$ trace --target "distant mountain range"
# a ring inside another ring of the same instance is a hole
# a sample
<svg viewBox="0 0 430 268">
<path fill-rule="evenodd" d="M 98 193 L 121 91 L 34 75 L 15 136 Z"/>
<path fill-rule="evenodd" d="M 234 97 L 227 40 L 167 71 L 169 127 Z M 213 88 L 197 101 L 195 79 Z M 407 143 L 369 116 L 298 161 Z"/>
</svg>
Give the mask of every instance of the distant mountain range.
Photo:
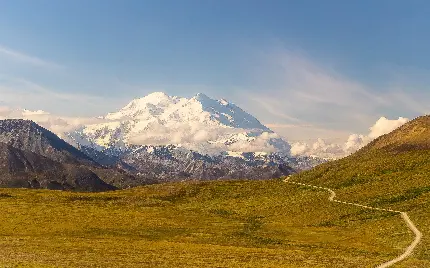
<svg viewBox="0 0 430 268">
<path fill-rule="evenodd" d="M 286 172 L 286 166 L 299 170 L 307 169 L 326 161 L 313 157 L 290 157 L 290 145 L 275 133 L 252 116 L 234 104 L 223 99 L 215 100 L 200 93 L 190 99 L 166 95 L 160 91 L 142 98 L 134 100 L 118 111 L 99 118 L 99 123 L 87 124 L 74 131 L 63 133 L 63 137 L 69 142 L 103 164 L 120 166 L 132 172 L 143 174 L 157 180 L 179 180 L 189 178 L 204 179 L 261 178 L 275 177 Z"/>
<path fill-rule="evenodd" d="M 226 179 L 264 179 L 275 178 L 294 173 L 300 170 L 305 170 L 311 167 L 325 162 L 325 160 L 311 157 L 288 157 L 272 153 L 272 154 L 261 155 L 254 153 L 244 153 L 239 156 L 219 155 L 205 155 L 179 147 L 170 145 L 166 146 L 132 146 L 125 150 L 107 150 L 99 151 L 89 147 L 82 146 L 81 150 L 91 157 L 104 165 L 117 167 L 139 176 L 145 176 L 146 178 L 160 182 L 188 180 L 190 179 L 203 180 Z"/>
<path fill-rule="evenodd" d="M 291 157 L 290 152 L 290 145 L 275 133 L 236 105 L 225 100 L 214 100 L 203 94 L 198 94 L 190 99 L 170 96 L 157 91 L 143 98 L 134 100 L 117 112 L 108 114 L 68 131 L 52 128 L 52 132 L 31 121 L 21 120 L 0 120 L 0 137 L 1 149 L 5 152 L 4 165 L 12 175 L 3 181 L 2 185 L 11 185 L 17 181 L 16 172 L 27 173 L 17 185 L 28 187 L 56 188 L 94 191 L 118 188 L 126 188 L 151 183 L 186 180 L 245 179 L 268 179 L 290 174 L 300 170 L 305 170 L 326 161 L 315 157 Z M 49 114 L 42 111 L 33 112 L 26 110 L 14 113 L 23 117 L 30 115 L 38 118 L 47 116 L 49 120 L 63 123 L 67 119 L 57 118 L 51 119 Z M 83 174 L 84 186 L 82 181 L 73 179 L 69 170 Z M 51 168 L 58 171 L 54 176 L 50 176 Z M 40 164 L 46 159 L 47 167 Z M 16 159 L 10 155 L 20 155 Z M 22 167 L 18 171 L 12 167 Z M 39 182 L 33 183 L 33 178 Z"/>
<path fill-rule="evenodd" d="M 113 190 L 117 188 L 105 182 L 96 174 L 98 170 L 103 169 L 98 163 L 80 151 L 65 142 L 49 131 L 30 121 L 20 120 L 0 120 L 0 187 L 7 187 L 41 188 L 63 190 L 97 191 Z"/>
<path fill-rule="evenodd" d="M 273 161 L 266 159 L 256 159 L 225 156 L 208 156 L 173 146 L 131 146 L 123 150 L 114 149 L 98 151 L 90 147 L 81 146 L 80 150 L 61 139 L 53 133 L 31 121 L 18 119 L 0 120 L 0 187 L 44 188 L 49 189 L 87 191 L 104 191 L 162 182 L 185 180 L 245 179 L 265 179 L 278 177 L 294 173 L 294 169 L 282 161 Z"/>
</svg>

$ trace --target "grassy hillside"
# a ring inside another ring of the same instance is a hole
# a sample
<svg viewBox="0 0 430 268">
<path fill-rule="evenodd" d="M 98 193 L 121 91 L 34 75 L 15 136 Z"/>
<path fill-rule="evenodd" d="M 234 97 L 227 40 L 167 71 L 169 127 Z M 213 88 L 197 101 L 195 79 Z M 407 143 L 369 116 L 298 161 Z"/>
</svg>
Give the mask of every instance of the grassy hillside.
<svg viewBox="0 0 430 268">
<path fill-rule="evenodd" d="M 0 266 L 5 267 L 111 267 L 276 267 L 360 267 L 370 267 L 396 256 L 401 248 L 407 245 L 407 231 L 398 217 L 389 213 L 368 211 L 327 202 L 327 193 L 291 186 L 279 180 L 267 181 L 242 181 L 156 185 L 115 192 L 90 194 L 37 190 L 0 189 Z"/>
<path fill-rule="evenodd" d="M 302 173 L 292 178 L 293 180 L 311 183 L 336 189 L 339 199 L 386 208 L 393 208 L 397 210 L 406 211 L 417 226 L 424 234 L 423 240 L 414 257 L 427 264 L 419 267 L 430 267 L 430 208 L 430 115 L 417 118 L 391 133 L 379 138 L 355 154 L 343 159 L 322 165 L 310 171 Z M 414 260 L 404 261 L 405 267 L 413 267 Z"/>
</svg>

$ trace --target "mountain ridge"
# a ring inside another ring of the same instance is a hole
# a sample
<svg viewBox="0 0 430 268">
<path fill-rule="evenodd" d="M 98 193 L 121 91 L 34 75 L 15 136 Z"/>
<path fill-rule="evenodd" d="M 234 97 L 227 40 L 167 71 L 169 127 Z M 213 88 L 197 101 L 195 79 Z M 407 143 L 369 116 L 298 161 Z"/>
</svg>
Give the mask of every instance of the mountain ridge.
<svg viewBox="0 0 430 268">
<path fill-rule="evenodd" d="M 82 163 L 94 165 L 98 165 L 95 161 L 76 148 L 66 142 L 50 131 L 44 128 L 32 121 L 19 119 L 7 119 L 5 120 L 0 120 L 0 142 L 1 142 L 11 145 L 16 148 L 28 150 L 40 155 L 44 156 L 55 161 L 75 164 Z"/>
<path fill-rule="evenodd" d="M 291 166 L 298 170 L 306 169 L 322 162 L 310 157 L 289 157 L 289 144 L 255 118 L 234 104 L 224 99 L 214 100 L 204 94 L 200 93 L 189 99 L 175 96 L 170 96 L 162 92 L 155 92 L 142 98 L 134 99 L 117 112 L 109 113 L 102 118 L 104 122 L 84 126 L 78 130 L 66 134 L 70 143 L 104 164 L 120 166 L 135 174 L 144 174 L 154 179 L 163 181 L 167 178 L 178 180 L 191 178 L 196 179 L 211 179 L 256 178 L 260 177 L 265 179 L 292 173 Z M 192 171 L 187 169 L 192 166 Z"/>
<path fill-rule="evenodd" d="M 97 175 L 88 168 L 84 166 L 76 166 L 71 164 L 58 162 L 46 157 L 27 150 L 22 150 L 0 141 L 0 171 L 2 175 L 0 179 L 0 187 L 23 188 L 32 188 L 36 189 L 41 188 L 56 190 L 90 191 L 92 192 L 114 190 L 116 188 L 100 179 Z"/>
<path fill-rule="evenodd" d="M 162 182 L 170 180 L 209 179 L 235 179 L 240 178 L 267 179 L 290 174 L 298 170 L 306 169 L 325 161 L 310 157 L 293 157 L 289 155 L 290 145 L 257 119 L 226 99 L 214 100 L 204 94 L 200 93 L 189 99 L 168 95 L 162 92 L 155 92 L 144 97 L 135 99 L 118 111 L 108 114 L 73 131 L 60 133 L 61 137 L 99 164 L 108 168 L 123 170 L 132 176 L 139 176 L 138 180 L 127 179 L 124 181 L 120 176 L 106 182 L 119 187 L 136 186 L 143 182 Z M 42 111 L 37 111 L 36 114 L 47 114 Z M 102 175 L 107 174 L 103 169 Z"/>
<path fill-rule="evenodd" d="M 291 146 L 257 119 L 234 104 L 224 100 L 214 100 L 205 95 L 200 93 L 190 99 L 167 95 L 161 92 L 155 92 L 144 97 L 133 100 L 117 112 L 109 113 L 101 118 L 105 121 L 103 123 L 86 125 L 75 131 L 65 134 L 70 143 L 93 147 L 100 150 L 112 147 L 122 148 L 132 145 L 174 145 L 201 152 L 211 154 L 226 151 L 246 152 L 255 151 L 261 151 L 272 152 L 276 151 L 289 152 Z"/>
<path fill-rule="evenodd" d="M 91 157 L 66 142 L 53 133 L 30 120 L 14 119 L 0 120 L 0 152 L 2 156 L 0 165 L 3 178 L 0 184 L 4 186 L 13 186 L 15 185 L 26 188 L 41 188 L 64 190 L 101 191 L 133 186 L 142 185 L 155 182 L 141 176 L 134 176 L 115 166 L 109 167 L 100 164 Z"/>
<path fill-rule="evenodd" d="M 430 149 L 430 129 L 428 126 L 430 126 L 430 115 L 426 115 L 424 116 L 420 116 L 412 120 L 389 133 L 381 136 L 370 142 L 370 143 L 359 150 L 358 153 L 362 153 L 369 150 L 382 149 L 388 149 L 393 152 L 398 152 L 410 150 L 426 150 Z"/>
</svg>

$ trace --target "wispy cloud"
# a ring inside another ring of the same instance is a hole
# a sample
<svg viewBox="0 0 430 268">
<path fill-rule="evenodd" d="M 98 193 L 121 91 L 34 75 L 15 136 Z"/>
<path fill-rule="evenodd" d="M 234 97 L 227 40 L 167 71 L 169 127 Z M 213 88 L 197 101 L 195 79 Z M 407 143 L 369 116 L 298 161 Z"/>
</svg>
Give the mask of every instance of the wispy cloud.
<svg viewBox="0 0 430 268">
<path fill-rule="evenodd" d="M 14 107 L 19 107 L 29 109 L 47 109 L 60 115 L 73 113 L 79 115 L 86 115 L 86 113 L 90 114 L 99 115 L 100 111 L 104 111 L 110 108 L 116 107 L 116 100 L 110 98 L 74 92 L 65 92 L 57 91 L 28 80 L 4 75 L 0 75 L 0 95 L 2 99 L 3 105 Z"/>
<path fill-rule="evenodd" d="M 262 57 L 260 66 L 251 75 L 254 79 L 254 90 L 244 90 L 238 94 L 247 100 L 242 103 L 254 114 L 263 116 L 262 121 L 269 124 L 294 125 L 303 132 L 293 135 L 289 135 L 288 131 L 293 132 L 292 128 L 278 128 L 284 135 L 294 139 L 307 139 L 314 136 L 316 131 L 327 134 L 324 138 L 335 136 L 343 137 L 347 133 L 364 132 L 372 122 L 382 116 L 398 117 L 403 116 L 413 117 L 430 111 L 430 94 L 423 94 L 423 90 L 419 90 L 409 87 L 405 84 L 387 83 L 381 88 L 376 88 L 368 84 L 349 78 L 338 71 L 314 60 L 301 52 L 282 50 L 276 50 L 276 52 L 267 53 Z M 314 127 L 303 128 L 302 125 L 310 125 Z"/>
<path fill-rule="evenodd" d="M 7 47 L 0 45 L 0 54 L 13 60 L 37 66 L 40 66 L 52 68 L 64 68 L 64 66 L 54 63 L 50 61 L 46 60 L 20 52 L 17 51 Z"/>
<path fill-rule="evenodd" d="M 85 80 L 76 71 L 46 59 L 24 53 L 8 47 L 0 45 L 0 94 L 1 104 L 13 107 L 19 107 L 38 110 L 43 109 L 57 114 L 64 115 L 89 116 L 103 114 L 117 109 L 123 99 L 110 96 L 104 97 L 89 90 L 84 91 L 83 86 L 86 89 L 96 86 L 76 81 Z"/>
</svg>

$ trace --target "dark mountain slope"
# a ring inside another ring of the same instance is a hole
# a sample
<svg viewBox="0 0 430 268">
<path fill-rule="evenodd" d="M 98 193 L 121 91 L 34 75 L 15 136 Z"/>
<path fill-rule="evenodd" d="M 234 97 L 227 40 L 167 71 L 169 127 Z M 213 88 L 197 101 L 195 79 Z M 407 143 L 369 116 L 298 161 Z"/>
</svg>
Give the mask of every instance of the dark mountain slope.
<svg viewBox="0 0 430 268">
<path fill-rule="evenodd" d="M 148 176 L 144 176 L 132 175 L 121 170 L 122 167 L 109 166 L 111 167 L 102 166 L 105 163 L 99 163 L 83 152 L 69 144 L 51 132 L 29 120 L 12 119 L 10 120 L 0 120 L 0 143 L 4 143 L 10 145 L 9 149 L 5 151 L 6 156 L 15 154 L 18 158 L 10 162 L 3 162 L 7 165 L 12 165 L 25 166 L 24 170 L 18 172 L 34 172 L 38 173 L 42 167 L 45 174 L 49 170 L 60 170 L 67 173 L 68 180 L 72 176 L 82 183 L 69 183 L 70 185 L 63 185 L 65 189 L 85 190 L 88 185 L 90 191 L 94 190 L 97 191 L 105 189 L 96 185 L 92 186 L 90 178 L 95 181 L 100 178 L 105 182 L 118 188 L 126 188 L 134 186 L 144 185 L 153 182 Z M 62 184 L 66 180 L 64 176 L 58 179 Z M 17 184 L 27 188 L 27 183 L 22 184 L 21 182 Z M 19 149 L 23 153 L 16 153 L 17 151 L 13 148 Z M 58 174 L 55 173 L 50 177 L 55 178 Z M 49 188 L 45 184 L 42 188 Z M 36 167 L 36 171 L 31 169 Z M 33 164 L 32 160 L 37 161 Z M 23 161 L 14 161 L 19 159 Z M 85 173 L 85 176 L 80 176 Z M 87 182 L 82 184 L 85 180 Z"/>
<path fill-rule="evenodd" d="M 60 190 L 93 191 L 91 192 L 100 191 L 113 190 L 116 188 L 102 181 L 94 172 L 84 166 L 79 166 L 57 162 L 45 157 L 29 151 L 24 151 L 13 147 L 4 143 L 0 143 L 0 187 L 27 188 L 42 188 Z"/>
<path fill-rule="evenodd" d="M 1 142 L 11 145 L 16 148 L 32 152 L 46 157 L 57 162 L 75 164 L 88 164 L 97 166 L 99 164 L 79 150 L 64 141 L 48 130 L 29 120 L 11 119 L 9 120 L 0 120 L 0 142 Z"/>
</svg>

